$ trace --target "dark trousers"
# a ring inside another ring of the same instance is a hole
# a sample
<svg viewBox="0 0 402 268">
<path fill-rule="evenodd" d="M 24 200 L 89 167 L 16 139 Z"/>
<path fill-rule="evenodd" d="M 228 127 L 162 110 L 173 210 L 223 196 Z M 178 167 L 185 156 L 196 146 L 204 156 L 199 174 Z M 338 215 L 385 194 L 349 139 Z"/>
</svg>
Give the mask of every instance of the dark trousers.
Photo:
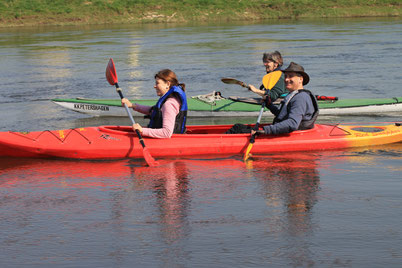
<svg viewBox="0 0 402 268">
<path fill-rule="evenodd" d="M 227 134 L 234 134 L 247 133 L 251 133 L 252 127 L 247 125 L 241 124 L 235 124 L 234 126 L 224 133 Z"/>
</svg>

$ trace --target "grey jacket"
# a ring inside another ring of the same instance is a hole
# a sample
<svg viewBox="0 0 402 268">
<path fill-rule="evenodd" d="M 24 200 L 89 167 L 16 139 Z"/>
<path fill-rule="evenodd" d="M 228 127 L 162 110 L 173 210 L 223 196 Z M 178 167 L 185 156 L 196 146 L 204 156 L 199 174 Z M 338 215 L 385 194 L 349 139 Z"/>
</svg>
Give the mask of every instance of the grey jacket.
<svg viewBox="0 0 402 268">
<path fill-rule="evenodd" d="M 273 125 L 264 126 L 264 130 L 266 134 L 271 134 L 275 135 L 280 134 L 289 133 L 298 129 L 302 121 L 307 120 L 311 120 L 314 114 L 315 110 L 312 100 L 309 93 L 302 91 L 294 91 L 287 95 L 278 107 L 272 104 L 270 104 L 267 108 L 275 115 L 275 119 Z"/>
</svg>

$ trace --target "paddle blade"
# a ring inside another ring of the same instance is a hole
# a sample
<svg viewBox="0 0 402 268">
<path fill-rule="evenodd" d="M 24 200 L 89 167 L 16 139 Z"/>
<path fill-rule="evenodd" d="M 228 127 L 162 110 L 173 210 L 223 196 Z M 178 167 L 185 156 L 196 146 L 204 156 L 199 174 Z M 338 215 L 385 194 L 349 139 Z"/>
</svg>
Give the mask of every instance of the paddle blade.
<svg viewBox="0 0 402 268">
<path fill-rule="evenodd" d="M 114 63 L 112 58 L 110 58 L 110 59 L 107 66 L 106 71 L 106 75 L 107 81 L 108 81 L 110 85 L 114 85 L 118 83 L 118 80 L 116 71 Z"/>
<path fill-rule="evenodd" d="M 280 71 L 274 71 L 264 76 L 262 80 L 263 85 L 265 89 L 271 90 L 276 84 L 279 80 L 282 74 L 282 72 Z"/>
<path fill-rule="evenodd" d="M 243 82 L 233 78 L 221 78 L 221 81 L 226 84 L 235 84 L 239 85 L 243 87 L 247 87 L 247 85 Z"/>
<path fill-rule="evenodd" d="M 223 83 L 230 84 L 237 84 L 239 81 L 235 79 L 231 78 L 221 78 L 221 80 Z"/>
<path fill-rule="evenodd" d="M 146 162 L 150 167 L 154 167 L 159 165 L 159 163 L 152 157 L 150 153 L 146 147 L 144 147 L 143 150 L 143 155 Z"/>
<path fill-rule="evenodd" d="M 253 146 L 253 143 L 249 143 L 248 147 L 247 148 L 246 152 L 244 156 L 244 161 L 248 160 L 251 155 L 250 156 L 250 152 Z"/>
</svg>

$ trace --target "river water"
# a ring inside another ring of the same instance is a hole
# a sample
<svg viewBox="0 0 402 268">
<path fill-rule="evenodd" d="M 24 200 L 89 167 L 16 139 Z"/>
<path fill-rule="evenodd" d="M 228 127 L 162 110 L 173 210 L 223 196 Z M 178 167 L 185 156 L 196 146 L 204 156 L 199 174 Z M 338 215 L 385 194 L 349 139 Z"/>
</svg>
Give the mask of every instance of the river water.
<svg viewBox="0 0 402 268">
<path fill-rule="evenodd" d="M 60 160 L 0 159 L 0 267 L 399 267 L 402 262 L 401 191 L 402 142 L 390 145 L 338 151 L 283 154 L 259 156 L 245 165 L 239 156 L 217 158 L 160 160 L 161 166 L 154 168 L 145 167 L 143 161 L 127 159 L 115 161 L 76 161 Z M 302 64 L 312 80 L 307 88 L 316 94 L 352 98 L 380 98 L 401 96 L 402 21 L 398 19 L 341 19 L 313 21 L 270 21 L 262 23 L 163 25 L 118 25 L 60 27 L 0 28 L 0 131 L 28 131 L 114 124 L 130 124 L 127 118 L 96 118 L 65 110 L 49 101 L 53 98 L 118 98 L 115 90 L 105 80 L 105 68 L 110 57 L 114 59 L 120 84 L 126 96 L 132 98 L 155 98 L 153 75 L 161 69 L 169 68 L 175 71 L 191 97 L 219 90 L 225 96 L 251 96 L 243 88 L 220 83 L 220 77 L 233 77 L 258 86 L 264 73 L 261 58 L 263 52 L 278 50 L 284 55 L 285 67 L 292 61 Z M 401 122 L 401 113 L 367 117 L 359 116 L 318 118 L 322 122 Z M 190 120 L 188 124 L 254 122 L 256 118 L 199 118 Z"/>
</svg>

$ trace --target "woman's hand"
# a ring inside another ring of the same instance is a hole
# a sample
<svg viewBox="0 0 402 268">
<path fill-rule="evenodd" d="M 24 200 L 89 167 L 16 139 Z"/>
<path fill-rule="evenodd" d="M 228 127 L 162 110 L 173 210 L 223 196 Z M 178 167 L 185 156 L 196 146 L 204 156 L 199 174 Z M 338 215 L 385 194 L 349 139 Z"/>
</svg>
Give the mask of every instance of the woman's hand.
<svg viewBox="0 0 402 268">
<path fill-rule="evenodd" d="M 122 100 L 121 98 L 122 105 L 123 107 L 125 103 L 126 104 L 128 108 L 132 108 L 134 106 L 132 104 L 128 99 L 124 98 Z"/>
<path fill-rule="evenodd" d="M 142 128 L 137 122 L 136 124 L 132 124 L 134 125 L 132 126 L 134 131 L 138 130 L 141 134 L 142 132 Z"/>
<path fill-rule="evenodd" d="M 258 89 L 254 86 L 253 85 L 249 85 L 249 90 L 261 96 L 263 96 L 265 93 L 265 91 Z"/>
</svg>

